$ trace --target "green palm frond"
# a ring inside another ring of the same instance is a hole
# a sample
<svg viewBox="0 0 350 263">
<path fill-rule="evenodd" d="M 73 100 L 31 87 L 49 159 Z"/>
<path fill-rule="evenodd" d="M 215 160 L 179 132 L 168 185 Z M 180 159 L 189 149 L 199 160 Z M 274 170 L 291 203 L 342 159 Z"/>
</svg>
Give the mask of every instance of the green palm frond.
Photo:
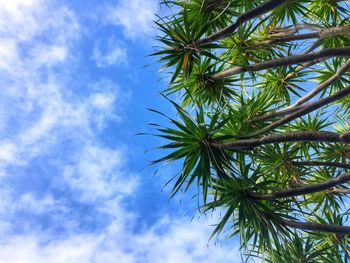
<svg viewBox="0 0 350 263">
<path fill-rule="evenodd" d="M 259 179 L 261 175 L 259 169 L 251 173 L 250 165 L 246 165 L 242 162 L 237 166 L 239 176 L 235 177 L 229 177 L 224 181 L 216 180 L 213 185 L 213 189 L 216 197 L 214 201 L 207 204 L 203 210 L 206 211 L 214 209 L 217 207 L 225 207 L 226 209 L 219 223 L 213 231 L 212 236 L 218 234 L 229 227 L 229 236 L 239 235 L 241 240 L 242 248 L 246 248 L 251 244 L 253 250 L 261 251 L 274 245 L 278 246 L 280 240 L 289 237 L 289 232 L 281 223 L 281 218 L 288 218 L 290 217 L 281 211 L 287 212 L 287 208 L 283 201 L 273 203 L 264 201 L 256 200 L 250 197 L 248 193 L 255 192 L 255 193 L 267 188 L 269 184 L 273 184 L 273 181 L 263 181 Z M 278 208 L 279 212 L 275 209 Z"/>
<path fill-rule="evenodd" d="M 229 138 L 244 136 L 265 126 L 267 122 L 266 120 L 260 120 L 259 117 L 263 116 L 271 112 L 275 103 L 272 96 L 267 93 L 261 92 L 257 92 L 257 94 L 253 93 L 251 97 L 246 97 L 242 92 L 240 96 L 236 101 L 236 103 L 229 106 L 228 107 L 230 111 L 230 117 L 226 124 L 223 128 L 221 132 Z"/>
<path fill-rule="evenodd" d="M 293 262 L 302 262 L 309 263 L 316 262 L 325 263 L 331 261 L 327 261 L 327 257 L 332 253 L 332 247 L 328 246 L 323 246 L 316 240 L 310 235 L 305 237 L 303 236 L 295 235 L 292 240 L 286 243 L 286 246 L 280 250 L 274 248 L 270 251 L 268 251 L 266 258 L 267 263 Z M 335 263 L 341 261 L 332 261 Z"/>
<path fill-rule="evenodd" d="M 317 75 L 312 79 L 318 83 L 322 83 L 324 82 L 337 73 L 338 69 L 347 61 L 344 59 L 334 59 L 329 63 L 330 62 L 325 62 L 324 64 L 324 68 L 320 70 L 314 70 Z M 334 83 L 330 85 L 330 87 L 323 91 L 322 94 L 323 95 L 327 94 L 331 94 L 342 89 L 346 87 L 350 84 L 350 76 L 349 74 L 345 74 L 341 76 L 334 82 Z"/>
<path fill-rule="evenodd" d="M 312 0 L 314 1 L 310 1 L 310 3 L 308 6 L 309 13 L 308 15 L 313 19 L 323 21 L 330 21 L 334 23 L 335 21 L 339 19 L 340 20 L 344 18 L 344 17 L 348 17 L 350 13 L 349 9 L 345 6 L 340 4 L 341 1 L 337 1 L 317 0 Z"/>
<path fill-rule="evenodd" d="M 300 20 L 300 16 L 305 16 L 307 9 L 304 4 L 308 1 L 302 0 L 303 1 L 297 0 L 290 0 L 283 5 L 278 7 L 274 10 L 271 13 L 270 22 L 271 20 L 271 25 L 275 26 L 278 25 L 282 25 L 287 22 L 292 22 L 297 25 L 299 18 Z"/>
<path fill-rule="evenodd" d="M 231 165 L 232 156 L 227 153 L 219 147 L 215 147 L 215 143 L 221 139 L 217 134 L 218 130 L 224 125 L 225 120 L 220 119 L 220 113 L 215 114 L 208 116 L 202 111 L 197 111 L 194 117 L 192 116 L 178 105 L 171 101 L 178 113 L 180 119 L 178 120 L 168 118 L 175 128 L 160 127 L 156 129 L 160 133 L 156 136 L 172 141 L 159 149 L 171 150 L 171 153 L 152 162 L 154 164 L 162 162 L 167 163 L 178 160 L 183 159 L 182 170 L 173 187 L 172 196 L 174 195 L 183 187 L 186 192 L 193 182 L 197 181 L 197 186 L 202 192 L 204 204 L 206 201 L 208 190 L 212 183 L 214 178 L 224 179 L 228 174 L 234 172 Z"/>
</svg>

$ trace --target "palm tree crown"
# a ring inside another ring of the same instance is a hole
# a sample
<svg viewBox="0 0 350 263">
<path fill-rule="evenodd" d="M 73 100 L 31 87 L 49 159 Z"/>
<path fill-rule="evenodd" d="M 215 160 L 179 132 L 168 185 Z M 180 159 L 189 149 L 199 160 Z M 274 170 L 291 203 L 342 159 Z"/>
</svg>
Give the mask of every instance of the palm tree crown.
<svg viewBox="0 0 350 263">
<path fill-rule="evenodd" d="M 237 235 L 240 239 L 243 254 L 247 257 L 260 257 L 269 262 L 346 262 L 350 257 L 348 209 L 350 190 L 350 76 L 350 5 L 349 1 L 305 0 L 168 0 L 161 3 L 172 11 L 157 20 L 159 48 L 153 55 L 158 57 L 163 69 L 170 73 L 169 86 L 161 93 L 177 111 L 177 116 L 171 118 L 153 109 L 171 122 L 167 128 L 156 124 L 157 135 L 168 141 L 161 147 L 167 154 L 152 163 L 158 163 L 182 160 L 181 172 L 174 178 L 172 196 L 181 191 L 186 192 L 192 185 L 197 187 L 200 209 L 202 213 L 218 209 L 225 211 L 213 231 L 213 236 L 225 230 L 229 237 Z"/>
</svg>

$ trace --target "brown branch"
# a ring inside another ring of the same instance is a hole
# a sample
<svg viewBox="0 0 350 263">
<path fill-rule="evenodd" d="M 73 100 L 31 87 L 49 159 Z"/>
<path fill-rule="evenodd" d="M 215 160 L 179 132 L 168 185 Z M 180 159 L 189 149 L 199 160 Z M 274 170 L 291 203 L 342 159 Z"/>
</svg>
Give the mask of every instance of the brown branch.
<svg viewBox="0 0 350 263">
<path fill-rule="evenodd" d="M 280 198 L 286 198 L 293 197 L 301 195 L 310 194 L 318 192 L 325 191 L 333 187 L 350 181 L 350 173 L 347 173 L 330 179 L 324 182 L 307 185 L 300 187 L 288 189 L 272 193 L 264 194 L 249 193 L 249 197 L 254 199 L 261 200 L 274 200 Z"/>
<path fill-rule="evenodd" d="M 347 169 L 350 169 L 350 164 L 340 163 L 335 162 L 331 162 L 313 161 L 294 161 L 296 162 L 291 162 L 293 165 L 298 166 L 324 166 L 335 167 Z"/>
<path fill-rule="evenodd" d="M 322 59 L 318 60 L 316 60 L 308 62 L 307 62 L 296 67 L 293 72 L 288 73 L 284 79 L 284 81 L 286 81 L 290 79 L 292 77 L 297 73 L 304 69 L 314 65 L 324 60 Z"/>
<path fill-rule="evenodd" d="M 257 44 L 247 47 L 251 49 L 255 49 L 286 42 L 303 40 L 310 39 L 321 39 L 334 36 L 341 35 L 350 35 L 350 26 L 346 26 L 326 28 L 319 29 L 318 32 L 296 35 L 293 34 L 297 33 L 301 28 L 299 24 L 299 27 L 295 27 L 293 32 L 290 28 L 277 29 L 277 33 L 278 37 L 271 36 L 272 38 L 264 40 Z M 309 52 L 304 53 L 310 53 Z"/>
<path fill-rule="evenodd" d="M 285 108 L 269 114 L 267 114 L 263 116 L 258 117 L 253 121 L 258 121 L 271 119 L 277 117 L 282 117 L 288 115 L 304 108 L 303 104 L 302 106 L 299 106 L 291 108 Z"/>
<path fill-rule="evenodd" d="M 337 72 L 337 73 L 330 78 L 324 82 L 318 85 L 311 91 L 307 94 L 299 99 L 297 102 L 290 106 L 272 113 L 260 117 L 255 119 L 256 120 L 266 120 L 277 117 L 285 116 L 297 111 L 304 107 L 300 106 L 309 100 L 323 90 L 334 83 L 340 77 L 350 69 L 350 58 Z M 285 80 L 286 80 L 291 77 L 296 73 L 303 69 L 303 68 L 314 65 L 314 64 L 318 63 L 318 61 L 314 62 L 315 61 L 312 61 L 297 67 L 294 72 L 289 73 L 285 78 Z"/>
<path fill-rule="evenodd" d="M 256 49 L 261 48 L 272 45 L 282 43 L 293 41 L 303 40 L 310 39 L 318 39 L 320 38 L 320 34 L 318 33 L 307 33 L 309 34 L 295 35 L 288 35 L 282 36 L 277 38 L 267 39 L 255 45 L 249 46 L 248 49 Z"/>
<path fill-rule="evenodd" d="M 307 222 L 303 222 L 293 221 L 284 219 L 280 219 L 285 226 L 302 230 L 314 231 L 325 232 L 341 234 L 350 234 L 350 227 L 348 226 L 342 226 L 334 225 L 322 224 Z"/>
<path fill-rule="evenodd" d="M 332 189 L 327 192 L 327 193 L 338 194 L 348 194 L 350 193 L 350 189 L 340 188 L 332 188 Z"/>
<path fill-rule="evenodd" d="M 209 77 L 212 79 L 220 79 L 228 77 L 237 74 L 241 73 L 259 71 L 282 66 L 286 66 L 296 64 L 308 62 L 321 59 L 325 59 L 333 57 L 346 57 L 350 56 L 350 47 L 343 47 L 341 48 L 334 48 L 324 49 L 320 51 L 310 54 L 298 55 L 280 58 L 261 62 L 250 65 L 244 66 L 238 66 L 215 74 Z"/>
<path fill-rule="evenodd" d="M 311 91 L 309 93 L 302 97 L 298 100 L 292 105 L 286 108 L 286 109 L 301 105 L 302 104 L 306 102 L 315 96 L 328 87 L 333 84 L 344 74 L 350 69 L 350 58 L 343 66 L 339 68 L 337 72 L 330 78 L 318 85 Z"/>
<path fill-rule="evenodd" d="M 312 52 L 319 47 L 320 47 L 322 43 L 322 39 L 319 39 L 315 42 L 303 52 L 302 51 L 301 55 L 310 53 Z"/>
<path fill-rule="evenodd" d="M 253 137 L 264 133 L 273 129 L 289 122 L 302 116 L 320 108 L 324 106 L 334 102 L 340 99 L 349 95 L 350 93 L 350 85 L 345 88 L 337 92 L 330 96 L 326 97 L 314 102 L 306 104 L 303 107 L 280 120 L 274 122 L 264 128 L 263 128 L 244 137 Z"/>
<path fill-rule="evenodd" d="M 324 29 L 325 28 L 317 24 L 305 23 L 302 24 L 298 24 L 285 27 L 288 28 L 294 28 L 299 31 L 300 30 L 305 29 L 315 31 L 319 31 Z"/>
<path fill-rule="evenodd" d="M 282 117 L 288 115 L 301 109 L 304 106 L 296 106 L 292 108 L 288 107 L 278 110 L 272 113 L 267 114 L 263 116 L 261 116 L 255 119 L 256 121 L 265 120 L 266 120 L 277 117 Z M 319 60 L 311 61 L 300 65 L 295 68 L 293 72 L 288 73 L 284 79 L 284 81 L 287 81 L 296 74 L 304 69 L 312 66 L 324 60 L 322 59 Z"/>
<path fill-rule="evenodd" d="M 326 28 L 324 29 L 319 31 L 320 35 L 320 38 L 334 37 L 335 36 L 342 35 L 346 35 L 350 34 L 350 26 L 340 26 L 336 27 Z"/>
<path fill-rule="evenodd" d="M 232 150 L 239 149 L 250 149 L 266 144 L 286 142 L 326 142 L 333 143 L 340 142 L 350 144 L 350 133 L 338 134 L 333 132 L 317 131 L 300 131 L 298 132 L 293 132 L 277 134 L 267 135 L 261 138 L 247 139 L 239 140 L 230 142 L 218 143 L 213 144 L 214 147 L 219 147 L 222 149 L 228 149 Z"/>
<path fill-rule="evenodd" d="M 290 0 L 270 0 L 260 6 L 257 7 L 250 10 L 243 14 L 239 15 L 234 23 L 215 33 L 207 37 L 200 39 L 193 44 L 195 47 L 201 46 L 217 41 L 226 37 L 235 32 L 239 26 L 243 25 L 246 22 L 259 16 L 264 14 L 289 1 Z"/>
</svg>

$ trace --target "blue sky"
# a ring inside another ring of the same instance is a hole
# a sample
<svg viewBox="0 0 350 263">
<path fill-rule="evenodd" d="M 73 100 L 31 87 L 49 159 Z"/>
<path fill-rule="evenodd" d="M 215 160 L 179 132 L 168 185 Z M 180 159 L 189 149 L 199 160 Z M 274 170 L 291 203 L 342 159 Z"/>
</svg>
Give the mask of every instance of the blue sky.
<svg viewBox="0 0 350 263">
<path fill-rule="evenodd" d="M 160 153 L 155 151 L 144 152 L 161 144 L 160 139 L 134 135 L 149 130 L 147 123 L 164 121 L 145 109 L 152 107 L 167 112 L 172 112 L 168 103 L 157 94 L 167 84 L 157 72 L 159 68 L 154 59 L 146 56 L 154 51 L 152 47 L 156 44 L 152 38 L 156 33 L 152 25 L 154 14 L 160 11 L 155 0 L 82 1 L 16 0 L 0 0 L 0 80 L 1 84 L 0 113 L 0 263 L 39 263 L 44 262 L 63 263 L 200 262 L 240 262 L 237 241 L 208 241 L 217 214 L 199 218 L 195 211 L 196 202 L 188 196 L 180 196 L 168 201 L 169 189 L 160 190 L 177 168 L 170 166 L 162 169 L 157 176 L 152 175 L 157 167 L 148 167 L 149 161 L 157 157 Z"/>
</svg>

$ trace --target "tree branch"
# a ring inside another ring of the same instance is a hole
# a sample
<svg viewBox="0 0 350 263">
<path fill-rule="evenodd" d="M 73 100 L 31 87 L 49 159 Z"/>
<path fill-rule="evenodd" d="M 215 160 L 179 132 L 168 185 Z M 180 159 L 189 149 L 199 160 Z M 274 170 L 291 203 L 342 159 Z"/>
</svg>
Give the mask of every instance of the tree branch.
<svg viewBox="0 0 350 263">
<path fill-rule="evenodd" d="M 350 189 L 340 188 L 334 188 L 330 190 L 329 189 L 328 193 L 339 194 L 348 194 L 350 193 Z"/>
<path fill-rule="evenodd" d="M 272 39 L 266 39 L 255 45 L 247 47 L 253 49 L 261 48 L 267 46 L 269 46 L 275 44 L 287 42 L 292 41 L 304 40 L 309 39 L 321 39 L 329 37 L 331 37 L 339 35 L 349 35 L 350 33 L 350 26 L 343 26 L 339 27 L 323 28 L 317 31 L 318 32 L 296 35 L 294 34 L 299 31 L 300 27 L 294 27 L 295 31 L 290 32 L 289 28 L 283 28 L 278 30 L 279 32 L 280 30 L 282 35 L 278 37 L 274 38 L 272 34 Z M 288 29 L 289 31 L 286 31 L 285 35 L 283 35 L 284 30 L 285 30 Z M 306 52 L 304 53 L 308 53 L 310 52 Z"/>
<path fill-rule="evenodd" d="M 314 31 L 319 31 L 324 29 L 325 28 L 317 24 L 305 23 L 302 24 L 298 24 L 285 27 L 288 28 L 294 28 L 299 31 L 300 30 L 304 29 Z"/>
<path fill-rule="evenodd" d="M 284 79 L 284 81 L 286 81 L 290 79 L 292 77 L 297 73 L 304 69 L 312 66 L 324 60 L 322 59 L 318 60 L 316 60 L 304 63 L 296 67 L 293 72 L 288 73 Z"/>
<path fill-rule="evenodd" d="M 350 234 L 350 227 L 348 226 L 343 226 L 331 225 L 314 223 L 306 222 L 300 222 L 283 219 L 281 219 L 282 222 L 285 226 L 302 230 L 316 231 L 333 233 L 342 234 Z"/>
<path fill-rule="evenodd" d="M 256 49 L 261 48 L 272 45 L 287 42 L 300 40 L 313 39 L 318 39 L 320 38 L 320 34 L 318 33 L 307 33 L 309 34 L 295 35 L 287 35 L 276 38 L 266 39 L 255 45 L 249 46 L 248 49 Z"/>
<path fill-rule="evenodd" d="M 335 167 L 339 168 L 350 169 L 350 164 L 340 163 L 335 162 L 331 162 L 313 161 L 294 161 L 296 162 L 291 162 L 293 165 L 298 166 L 324 166 Z"/>
<path fill-rule="evenodd" d="M 271 119 L 277 117 L 282 117 L 288 115 L 304 108 L 307 105 L 300 105 L 302 106 L 298 106 L 291 108 L 285 108 L 269 114 L 267 114 L 263 116 L 258 117 L 255 119 L 253 120 L 258 121 Z"/>
<path fill-rule="evenodd" d="M 343 47 L 341 48 L 334 48 L 324 49 L 320 51 L 310 54 L 298 55 L 286 57 L 265 61 L 250 65 L 244 66 L 238 66 L 215 74 L 210 76 L 211 79 L 220 79 L 232 76 L 233 75 L 241 73 L 259 71 L 282 66 L 286 66 L 296 64 L 308 62 L 321 59 L 325 59 L 333 57 L 346 57 L 350 56 L 350 47 Z"/>
<path fill-rule="evenodd" d="M 277 134 L 267 135 L 261 138 L 247 139 L 239 140 L 231 142 L 217 143 L 213 144 L 214 147 L 219 147 L 222 149 L 234 150 L 237 149 L 249 149 L 266 144 L 286 142 L 301 142 L 305 141 L 310 142 L 326 142 L 333 143 L 340 142 L 350 144 L 350 133 L 338 134 L 333 132 L 317 131 L 302 131 L 300 132 L 293 132 Z"/>
<path fill-rule="evenodd" d="M 321 46 L 322 42 L 322 39 L 318 39 L 316 42 L 312 43 L 312 45 L 308 47 L 305 51 L 300 54 L 302 55 L 307 54 L 312 52 L 316 49 Z"/>
<path fill-rule="evenodd" d="M 334 102 L 340 99 L 349 95 L 350 93 L 350 85 L 345 88 L 337 92 L 330 96 L 326 97 L 314 102 L 306 104 L 303 107 L 280 120 L 274 122 L 262 129 L 243 137 L 253 137 L 264 133 L 289 122 L 304 115 L 309 113 L 326 105 Z M 294 109 L 290 108 L 292 109 L 287 109 L 287 111 L 289 110 L 294 111 Z M 296 106 L 299 107 L 301 106 Z"/>
<path fill-rule="evenodd" d="M 337 72 L 330 78 L 318 85 L 311 91 L 307 94 L 299 99 L 292 105 L 286 108 L 286 109 L 296 107 L 294 106 L 298 106 L 306 102 L 331 85 L 335 83 L 338 79 L 350 69 L 350 58 L 343 66 L 339 68 Z"/>
<path fill-rule="evenodd" d="M 277 117 L 282 117 L 288 115 L 301 109 L 304 106 L 294 106 L 293 108 L 287 107 L 283 109 L 278 110 L 272 113 L 261 116 L 255 119 L 256 121 L 265 120 L 266 120 Z M 322 59 L 317 60 L 308 62 L 307 62 L 296 67 L 293 72 L 288 73 L 284 79 L 284 81 L 287 81 L 296 74 L 304 69 L 314 65 L 324 60 Z"/>
<path fill-rule="evenodd" d="M 347 173 L 330 179 L 324 182 L 320 183 L 313 184 L 295 188 L 288 189 L 272 193 L 264 194 L 249 193 L 249 197 L 254 199 L 261 200 L 274 200 L 280 198 L 286 198 L 293 197 L 301 195 L 309 194 L 318 192 L 325 191 L 333 187 L 350 181 L 350 173 Z"/>
<path fill-rule="evenodd" d="M 285 3 L 289 1 L 290 0 L 270 0 L 265 3 L 242 14 L 237 17 L 236 22 L 226 27 L 218 32 L 211 35 L 207 37 L 200 39 L 194 44 L 193 45 L 197 47 L 201 46 L 217 41 L 226 37 L 235 32 L 239 26 L 250 20 L 255 18 L 268 12 Z"/>
</svg>

